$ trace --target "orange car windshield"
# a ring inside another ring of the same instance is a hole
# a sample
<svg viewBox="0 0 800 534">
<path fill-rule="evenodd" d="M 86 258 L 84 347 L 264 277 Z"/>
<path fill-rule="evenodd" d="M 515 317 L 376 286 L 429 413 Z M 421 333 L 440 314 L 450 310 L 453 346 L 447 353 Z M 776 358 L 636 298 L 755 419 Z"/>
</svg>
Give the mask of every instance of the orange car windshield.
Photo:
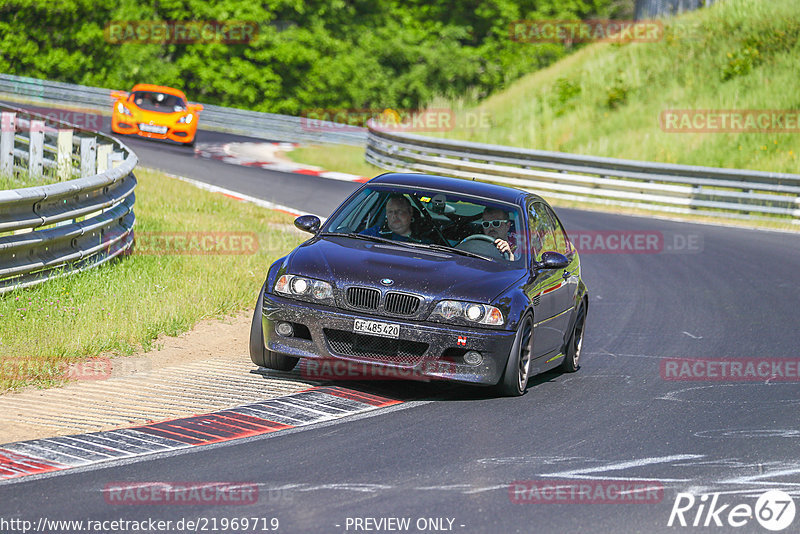
<svg viewBox="0 0 800 534">
<path fill-rule="evenodd" d="M 137 91 L 132 94 L 132 102 L 138 107 L 145 110 L 166 113 L 172 113 L 186 110 L 186 102 L 181 98 L 171 94 L 149 91 Z"/>
</svg>

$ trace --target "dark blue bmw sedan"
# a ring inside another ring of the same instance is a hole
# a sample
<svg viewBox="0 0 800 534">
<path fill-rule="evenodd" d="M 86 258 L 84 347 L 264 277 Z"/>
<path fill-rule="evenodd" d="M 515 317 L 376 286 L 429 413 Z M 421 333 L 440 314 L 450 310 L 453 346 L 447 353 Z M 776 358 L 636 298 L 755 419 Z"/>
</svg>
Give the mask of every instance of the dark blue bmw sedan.
<svg viewBox="0 0 800 534">
<path fill-rule="evenodd" d="M 324 224 L 315 216 L 300 216 L 294 224 L 314 236 L 271 265 L 258 299 L 251 328 L 250 355 L 256 366 L 291 371 L 302 357 L 308 364 L 333 361 L 394 371 L 394 376 L 426 380 L 439 379 L 496 387 L 502 395 L 522 395 L 531 376 L 557 367 L 569 373 L 578 369 L 588 304 L 587 290 L 581 279 L 579 256 L 555 213 L 541 197 L 525 191 L 473 181 L 428 175 L 387 173 L 369 181 L 347 199 Z"/>
</svg>

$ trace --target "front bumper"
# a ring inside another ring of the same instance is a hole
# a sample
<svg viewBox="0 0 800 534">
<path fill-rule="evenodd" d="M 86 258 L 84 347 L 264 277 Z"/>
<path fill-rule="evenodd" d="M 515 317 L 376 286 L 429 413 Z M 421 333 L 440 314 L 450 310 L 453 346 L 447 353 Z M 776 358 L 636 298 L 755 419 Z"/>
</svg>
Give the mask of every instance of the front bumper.
<svg viewBox="0 0 800 534">
<path fill-rule="evenodd" d="M 347 368 L 383 369 L 387 371 L 364 375 L 363 379 L 393 379 L 397 378 L 422 380 L 441 379 L 472 384 L 493 385 L 500 381 L 516 333 L 503 330 L 475 329 L 442 323 L 407 321 L 393 317 L 374 316 L 285 298 L 270 294 L 263 294 L 262 326 L 265 346 L 268 350 L 295 357 L 353 363 Z M 395 340 L 353 333 L 355 319 L 386 322 L 400 325 L 399 340 Z M 479 365 L 466 364 L 457 356 L 469 350 L 478 351 L 484 358 Z M 288 337 L 277 334 L 276 324 L 280 322 L 292 323 L 295 335 Z M 308 362 L 307 370 L 323 370 L 327 368 L 318 362 Z M 342 367 L 328 366 L 337 376 Z"/>
<path fill-rule="evenodd" d="M 184 124 L 160 125 L 166 129 L 165 133 L 150 132 L 144 131 L 139 128 L 139 123 L 131 117 L 115 113 L 112 119 L 112 130 L 117 133 L 132 135 L 136 135 L 147 138 L 164 140 L 167 139 L 181 143 L 190 143 L 195 139 L 197 123 L 192 124 Z"/>
</svg>

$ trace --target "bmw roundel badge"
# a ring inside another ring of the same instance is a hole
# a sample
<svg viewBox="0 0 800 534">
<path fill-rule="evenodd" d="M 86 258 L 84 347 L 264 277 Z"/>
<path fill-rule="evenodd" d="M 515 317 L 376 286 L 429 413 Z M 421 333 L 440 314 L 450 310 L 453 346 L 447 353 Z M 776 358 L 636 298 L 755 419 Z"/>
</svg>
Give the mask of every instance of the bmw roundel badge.
<svg viewBox="0 0 800 534">
<path fill-rule="evenodd" d="M 381 284 L 387 286 L 391 286 L 394 282 L 393 280 L 388 278 L 385 278 L 381 280 Z"/>
</svg>

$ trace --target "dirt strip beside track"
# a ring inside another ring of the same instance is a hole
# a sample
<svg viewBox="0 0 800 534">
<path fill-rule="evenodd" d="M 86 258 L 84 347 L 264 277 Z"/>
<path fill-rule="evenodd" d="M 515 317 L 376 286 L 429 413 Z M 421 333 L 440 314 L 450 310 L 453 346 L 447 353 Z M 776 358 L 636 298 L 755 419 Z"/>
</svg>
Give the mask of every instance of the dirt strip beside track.
<svg viewBox="0 0 800 534">
<path fill-rule="evenodd" d="M 127 357 L 112 357 L 109 372 L 82 380 L 73 381 L 62 387 L 43 390 L 33 389 L 0 395 L 0 411 L 3 415 L 3 423 L 0 427 L 0 444 L 13 442 L 134 426 L 179 417 L 205 413 L 286 395 L 309 388 L 316 383 L 301 380 L 298 373 L 283 373 L 257 374 L 248 354 L 248 340 L 252 310 L 224 320 L 212 319 L 202 321 L 191 331 L 176 337 L 161 336 L 153 345 L 157 349 Z"/>
</svg>

